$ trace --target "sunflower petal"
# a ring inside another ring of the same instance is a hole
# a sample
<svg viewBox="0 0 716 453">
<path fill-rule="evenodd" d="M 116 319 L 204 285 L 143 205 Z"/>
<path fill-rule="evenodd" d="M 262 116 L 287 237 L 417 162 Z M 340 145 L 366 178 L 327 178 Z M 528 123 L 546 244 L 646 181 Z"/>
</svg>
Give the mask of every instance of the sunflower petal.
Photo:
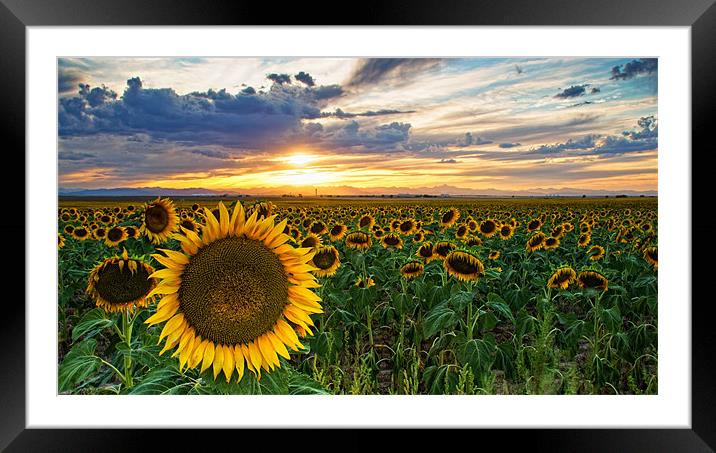
<svg viewBox="0 0 716 453">
<path fill-rule="evenodd" d="M 201 374 L 212 365 L 214 357 L 214 343 L 211 341 L 207 341 L 207 345 L 205 347 L 203 355 L 202 366 L 200 372 Z"/>
<path fill-rule="evenodd" d="M 229 230 L 229 214 L 223 202 L 219 201 L 219 206 L 220 220 L 219 218 L 220 233 L 221 237 L 227 237 Z"/>
<path fill-rule="evenodd" d="M 268 337 L 277 353 L 289 361 L 290 357 L 287 349 L 286 349 L 285 345 L 278 337 L 274 332 L 269 331 L 266 335 Z"/>
<path fill-rule="evenodd" d="M 224 354 L 223 353 L 223 348 L 221 344 L 217 344 L 215 347 L 213 366 L 213 375 L 215 380 L 221 370 L 223 367 Z"/>
<path fill-rule="evenodd" d="M 234 348 L 229 346 L 224 346 L 223 349 L 224 356 L 223 363 L 223 371 L 226 377 L 227 384 L 229 382 L 232 375 L 235 367 L 234 356 Z"/>
<path fill-rule="evenodd" d="M 235 345 L 234 350 L 235 365 L 238 375 L 238 381 L 242 381 L 241 380 L 244 374 L 244 361 L 245 359 L 242 350 L 241 345 Z"/>
</svg>

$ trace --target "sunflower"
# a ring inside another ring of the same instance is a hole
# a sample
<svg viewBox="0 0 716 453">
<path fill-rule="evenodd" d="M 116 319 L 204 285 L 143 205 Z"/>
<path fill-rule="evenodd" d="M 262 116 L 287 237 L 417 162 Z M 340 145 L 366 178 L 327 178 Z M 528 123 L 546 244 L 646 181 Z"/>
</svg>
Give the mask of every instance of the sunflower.
<svg viewBox="0 0 716 453">
<path fill-rule="evenodd" d="M 436 259 L 444 260 L 449 254 L 451 252 L 456 249 L 456 245 L 449 241 L 438 241 L 433 247 L 433 253 Z"/>
<path fill-rule="evenodd" d="M 501 253 L 500 251 L 491 251 L 488 256 L 488 259 L 492 260 L 496 260 L 500 257 Z"/>
<path fill-rule="evenodd" d="M 314 249 L 322 247 L 322 242 L 320 237 L 310 232 L 301 242 L 301 247 L 306 248 L 310 248 Z"/>
<path fill-rule="evenodd" d="M 440 220 L 440 224 L 442 228 L 447 228 L 451 226 L 456 223 L 460 216 L 460 211 L 455 208 L 451 208 L 443 214 Z"/>
<path fill-rule="evenodd" d="M 560 240 L 558 238 L 552 237 L 546 237 L 543 243 L 543 248 L 546 250 L 553 250 L 558 248 L 560 244 Z"/>
<path fill-rule="evenodd" d="M 532 232 L 536 231 L 540 229 L 542 225 L 542 221 L 539 219 L 532 219 L 527 225 L 527 230 L 528 232 Z"/>
<path fill-rule="evenodd" d="M 375 284 L 374 280 L 370 277 L 360 277 L 355 281 L 355 286 L 360 288 L 365 289 L 375 286 Z"/>
<path fill-rule="evenodd" d="M 62 234 L 58 233 L 58 250 L 63 248 L 65 245 L 65 240 Z"/>
<path fill-rule="evenodd" d="M 60 216 L 60 220 L 63 222 L 67 222 L 71 220 L 71 217 L 69 213 L 67 212 L 63 212 Z"/>
<path fill-rule="evenodd" d="M 84 227 L 77 227 L 79 228 L 74 228 L 72 232 L 72 236 L 77 240 L 83 241 L 89 238 L 90 237 L 90 233 L 88 229 Z"/>
<path fill-rule="evenodd" d="M 590 261 L 596 261 L 604 257 L 605 253 L 605 249 L 602 246 L 598 245 L 593 245 L 587 252 L 588 257 L 589 256 Z"/>
<path fill-rule="evenodd" d="M 359 220 L 359 228 L 362 229 L 364 228 L 369 229 L 375 224 L 375 220 L 373 216 L 367 214 L 362 216 Z"/>
<path fill-rule="evenodd" d="M 433 243 L 429 242 L 425 242 L 419 247 L 415 255 L 423 260 L 427 263 L 439 258 L 434 254 Z"/>
<path fill-rule="evenodd" d="M 333 241 L 337 241 L 341 239 L 346 235 L 347 229 L 346 225 L 342 224 L 335 224 L 329 231 L 329 236 L 332 242 Z"/>
<path fill-rule="evenodd" d="M 560 239 L 563 237 L 566 232 L 564 225 L 559 225 L 552 229 L 551 236 Z"/>
<path fill-rule="evenodd" d="M 197 233 L 199 232 L 198 226 L 194 219 L 190 217 L 186 217 L 181 221 L 179 225 L 180 227 L 194 232 Z"/>
<path fill-rule="evenodd" d="M 467 226 L 465 225 L 460 225 L 457 229 L 455 235 L 456 237 L 461 239 L 465 237 L 467 234 L 469 230 Z"/>
<path fill-rule="evenodd" d="M 472 247 L 481 246 L 483 242 L 482 239 L 477 236 L 470 236 L 465 240 L 465 244 L 469 247 Z"/>
<path fill-rule="evenodd" d="M 413 235 L 413 238 L 412 238 L 414 242 L 419 242 L 423 241 L 424 237 L 424 233 L 421 231 L 419 231 Z"/>
<path fill-rule="evenodd" d="M 491 219 L 487 219 L 480 224 L 478 228 L 481 234 L 488 238 L 493 236 L 497 232 L 498 226 L 496 222 Z"/>
<path fill-rule="evenodd" d="M 318 236 L 322 235 L 328 231 L 328 229 L 327 225 L 323 222 L 319 220 L 318 221 L 314 221 L 311 225 L 309 229 L 309 232 Z"/>
<path fill-rule="evenodd" d="M 145 234 L 153 244 L 159 244 L 167 241 L 173 232 L 177 229 L 178 221 L 174 205 L 170 199 L 157 199 L 147 204 L 144 211 L 144 219 L 140 229 L 140 233 Z"/>
<path fill-rule="evenodd" d="M 95 240 L 104 241 L 107 235 L 107 230 L 104 228 L 98 228 L 93 232 Z"/>
<path fill-rule="evenodd" d="M 588 245 L 590 243 L 591 239 L 591 234 L 589 233 L 584 233 L 582 234 L 581 234 L 578 240 L 578 246 L 580 247 L 584 247 Z"/>
<path fill-rule="evenodd" d="M 369 235 L 363 232 L 359 231 L 355 231 L 348 234 L 345 238 L 345 243 L 347 247 L 360 250 L 365 250 L 371 247 L 372 241 Z"/>
<path fill-rule="evenodd" d="M 74 230 L 74 226 L 70 225 L 65 225 L 63 229 L 64 232 L 69 235 L 73 235 L 72 234 Z"/>
<path fill-rule="evenodd" d="M 658 270 L 658 248 L 655 246 L 645 247 L 643 254 L 646 261 L 654 267 L 654 270 Z"/>
<path fill-rule="evenodd" d="M 417 261 L 409 261 L 400 268 L 400 272 L 403 277 L 408 280 L 416 278 L 420 276 L 424 273 L 424 266 L 421 262 Z"/>
<path fill-rule="evenodd" d="M 499 235 L 500 239 L 504 240 L 508 240 L 513 237 L 514 233 L 514 228 L 509 224 L 504 224 L 500 227 L 499 231 Z"/>
<path fill-rule="evenodd" d="M 555 270 L 552 275 L 548 280 L 547 285 L 549 288 L 556 289 L 561 289 L 565 290 L 572 284 L 576 281 L 577 276 L 575 271 L 571 267 L 567 266 L 561 266 Z"/>
<path fill-rule="evenodd" d="M 138 259 L 129 257 L 125 248 L 121 256 L 117 256 L 106 259 L 90 270 L 86 292 L 95 301 L 97 306 L 103 308 L 109 312 L 114 312 L 130 310 L 135 306 L 140 307 L 147 307 L 153 298 L 151 292 L 155 289 L 157 282 L 152 276 L 154 269 L 148 264 Z"/>
<path fill-rule="evenodd" d="M 607 291 L 608 287 L 608 279 L 600 272 L 596 270 L 592 269 L 586 269 L 579 273 L 577 277 L 577 282 L 581 288 L 591 288 L 600 290 Z"/>
<path fill-rule="evenodd" d="M 526 249 L 529 253 L 539 250 L 544 247 L 544 243 L 546 238 L 543 232 L 536 232 L 529 238 L 526 244 Z"/>
<path fill-rule="evenodd" d="M 316 252 L 309 264 L 318 269 L 312 273 L 319 277 L 330 277 L 336 274 L 337 270 L 341 266 L 338 250 L 333 246 L 328 246 L 324 247 L 320 247 Z"/>
<path fill-rule="evenodd" d="M 403 245 L 403 240 L 398 234 L 394 233 L 390 233 L 382 237 L 380 242 L 383 247 L 384 248 L 388 249 L 386 248 L 402 249 Z"/>
<path fill-rule="evenodd" d="M 408 235 L 412 233 L 416 230 L 416 224 L 414 220 L 412 219 L 408 219 L 404 221 L 399 223 L 398 228 L 397 228 L 400 233 L 404 235 Z"/>
<path fill-rule="evenodd" d="M 127 226 L 123 228 L 125 229 L 125 231 L 127 234 L 127 238 L 134 239 L 138 238 L 139 234 L 139 233 L 138 229 L 134 226 Z"/>
<path fill-rule="evenodd" d="M 232 214 L 219 202 L 219 220 L 205 207 L 206 224 L 201 236 L 188 230 L 172 236 L 181 242 L 182 252 L 160 249 L 164 254 L 152 254 L 154 258 L 166 267 L 151 276 L 162 279 L 152 293 L 164 295 L 155 314 L 144 322 L 150 325 L 166 322 L 159 338 L 166 340 L 163 352 L 175 346 L 181 368 L 194 368 L 201 365 L 200 373 L 212 366 L 214 379 L 222 370 L 228 382 L 236 369 L 239 381 L 243 376 L 245 366 L 260 378 L 261 369 L 269 371 L 281 366 L 278 355 L 290 359 L 286 345 L 296 352 L 303 347 L 292 324 L 299 326 L 303 333 L 312 334 L 310 314 L 322 312 L 320 297 L 310 290 L 319 286 L 311 272 L 317 269 L 307 264 L 315 255 L 310 249 L 296 248 L 286 243 L 290 237 L 282 233 L 287 220 L 275 225 L 275 215 L 259 220 L 256 210 L 247 218 L 242 205 L 237 201 Z"/>
<path fill-rule="evenodd" d="M 105 244 L 110 247 L 116 246 L 120 243 L 127 239 L 128 236 L 124 228 L 120 226 L 115 226 L 107 231 L 105 240 Z"/>
<path fill-rule="evenodd" d="M 469 231 L 473 232 L 477 230 L 478 226 L 478 224 L 475 220 L 471 218 L 467 223 L 467 228 L 468 226 Z"/>
<path fill-rule="evenodd" d="M 460 280 L 467 281 L 475 280 L 480 276 L 484 274 L 484 266 L 481 260 L 477 257 L 468 252 L 459 250 L 455 250 L 450 252 L 444 260 L 443 263 L 448 274 L 453 276 Z"/>
</svg>

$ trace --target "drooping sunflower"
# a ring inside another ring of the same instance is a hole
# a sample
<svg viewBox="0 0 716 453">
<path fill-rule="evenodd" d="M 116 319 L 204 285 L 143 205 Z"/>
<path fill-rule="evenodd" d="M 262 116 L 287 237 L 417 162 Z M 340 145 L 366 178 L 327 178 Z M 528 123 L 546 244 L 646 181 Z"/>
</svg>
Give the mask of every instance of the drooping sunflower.
<svg viewBox="0 0 716 453">
<path fill-rule="evenodd" d="M 478 228 L 479 232 L 488 238 L 493 236 L 497 232 L 498 226 L 494 220 L 490 219 L 487 219 L 481 223 Z"/>
<path fill-rule="evenodd" d="M 443 260 L 454 250 L 458 247 L 455 244 L 449 241 L 438 241 L 433 247 L 433 253 L 435 258 Z"/>
<path fill-rule="evenodd" d="M 419 261 L 409 261 L 400 268 L 400 272 L 403 277 L 408 280 L 416 278 L 420 276 L 424 273 L 424 265 Z"/>
<path fill-rule="evenodd" d="M 309 315 L 322 312 L 320 297 L 310 290 L 319 286 L 312 272 L 317 269 L 307 264 L 315 254 L 310 249 L 294 247 L 286 243 L 290 237 L 282 233 L 287 220 L 275 225 L 275 214 L 259 220 L 256 210 L 247 218 L 242 205 L 237 202 L 231 215 L 221 201 L 219 202 L 219 220 L 205 207 L 206 224 L 200 236 L 188 230 L 172 236 L 181 243 L 182 252 L 160 249 L 164 254 L 152 254 L 154 258 L 166 267 L 151 276 L 162 279 L 152 293 L 164 295 L 155 312 L 145 323 L 152 325 L 166 322 L 159 338 L 166 340 L 163 352 L 175 346 L 181 368 L 201 366 L 200 373 L 212 367 L 215 379 L 222 370 L 228 382 L 236 370 L 240 381 L 246 367 L 260 378 L 261 369 L 269 371 L 281 366 L 278 356 L 290 359 L 286 346 L 296 351 L 303 347 L 296 332 L 312 334 L 310 327 L 314 325 Z"/>
<path fill-rule="evenodd" d="M 302 239 L 301 243 L 301 247 L 306 248 L 316 249 L 322 247 L 322 241 L 320 237 L 310 232 L 306 237 Z"/>
<path fill-rule="evenodd" d="M 448 228 L 456 223 L 460 216 L 460 211 L 455 208 L 451 208 L 443 214 L 440 220 L 440 225 L 444 228 Z"/>
<path fill-rule="evenodd" d="M 504 224 L 500 227 L 499 234 L 500 239 L 504 240 L 508 240 L 513 237 L 514 233 L 514 228 L 509 224 Z"/>
<path fill-rule="evenodd" d="M 363 232 L 359 231 L 354 231 L 345 236 L 345 243 L 347 247 L 360 250 L 365 250 L 371 247 L 372 243 L 371 237 L 367 234 Z"/>
<path fill-rule="evenodd" d="M 546 250 L 552 250 L 557 249 L 560 245 L 560 240 L 557 238 L 553 237 L 549 236 L 551 237 L 546 237 L 543 243 L 543 248 Z"/>
<path fill-rule="evenodd" d="M 362 229 L 364 228 L 369 229 L 375 224 L 375 220 L 373 216 L 367 214 L 362 216 L 359 220 L 359 228 Z"/>
<path fill-rule="evenodd" d="M 529 253 L 539 250 L 544 247 L 544 243 L 546 238 L 543 232 L 536 232 L 529 238 L 526 244 L 526 249 Z"/>
<path fill-rule="evenodd" d="M 553 289 L 567 289 L 569 285 L 575 282 L 577 278 L 577 274 L 571 267 L 567 266 L 561 266 L 555 270 L 551 277 L 548 279 L 547 286 Z"/>
<path fill-rule="evenodd" d="M 316 252 L 309 264 L 317 269 L 313 274 L 319 277 L 330 277 L 336 274 L 337 271 L 341 264 L 337 248 L 333 246 L 328 246 L 324 247 L 320 247 Z"/>
<path fill-rule="evenodd" d="M 110 312 L 116 312 L 130 310 L 135 306 L 144 308 L 148 306 L 153 298 L 152 292 L 158 283 L 152 276 L 154 272 L 153 267 L 139 259 L 129 257 L 125 248 L 122 255 L 108 258 L 94 267 L 89 274 L 86 292 L 96 303 L 97 307 L 101 307 Z"/>
<path fill-rule="evenodd" d="M 107 230 L 105 241 L 105 244 L 110 247 L 114 247 L 118 245 L 122 242 L 127 239 L 128 235 L 124 228 L 120 226 L 115 226 Z"/>
<path fill-rule="evenodd" d="M 140 233 L 146 235 L 152 243 L 159 244 L 166 242 L 177 228 L 179 221 L 173 202 L 167 198 L 164 199 L 158 198 L 155 200 L 146 204 L 144 211 L 144 218 L 140 229 Z"/>
<path fill-rule="evenodd" d="M 403 240 L 398 234 L 394 233 L 390 233 L 382 237 L 380 242 L 383 247 L 384 248 L 388 249 L 386 248 L 402 249 L 403 245 Z"/>
<path fill-rule="evenodd" d="M 58 250 L 63 248 L 65 245 L 65 241 L 64 236 L 61 235 L 63 234 L 58 233 Z"/>
<path fill-rule="evenodd" d="M 90 233 L 88 229 L 84 227 L 77 227 L 72 230 L 72 235 L 74 239 L 81 241 L 88 240 L 86 239 L 90 238 Z"/>
<path fill-rule="evenodd" d="M 479 277 L 484 274 L 484 266 L 481 260 L 477 257 L 469 252 L 459 250 L 455 250 L 450 252 L 444 260 L 443 263 L 448 274 L 453 276 L 462 281 L 470 281 L 475 280 Z"/>
<path fill-rule="evenodd" d="M 593 245 L 587 252 L 588 257 L 589 256 L 590 261 L 597 261 L 604 257 L 605 255 L 605 250 L 602 246 L 598 245 Z"/>
<path fill-rule="evenodd" d="M 333 241 L 337 241 L 341 239 L 346 235 L 347 229 L 346 225 L 342 224 L 335 224 L 329 231 L 329 236 L 332 242 Z"/>
<path fill-rule="evenodd" d="M 604 291 L 607 291 L 608 287 L 608 279 L 600 272 L 594 269 L 587 269 L 582 271 L 581 271 L 577 277 L 577 281 L 578 285 L 582 288 L 591 288 Z"/>
<path fill-rule="evenodd" d="M 643 252 L 644 257 L 646 261 L 654 267 L 654 270 L 658 270 L 658 248 L 655 246 L 651 246 L 645 248 Z"/>
<path fill-rule="evenodd" d="M 481 246 L 483 242 L 482 239 L 477 236 L 470 236 L 465 240 L 465 244 L 469 247 L 472 247 Z"/>
<path fill-rule="evenodd" d="M 416 253 L 416 256 L 424 260 L 427 263 L 439 258 L 435 256 L 434 251 L 433 244 L 430 242 L 425 242 L 419 247 Z"/>
<path fill-rule="evenodd" d="M 375 286 L 375 282 L 374 281 L 371 277 L 361 276 L 356 280 L 355 285 L 355 286 L 360 288 L 365 289 Z"/>
</svg>

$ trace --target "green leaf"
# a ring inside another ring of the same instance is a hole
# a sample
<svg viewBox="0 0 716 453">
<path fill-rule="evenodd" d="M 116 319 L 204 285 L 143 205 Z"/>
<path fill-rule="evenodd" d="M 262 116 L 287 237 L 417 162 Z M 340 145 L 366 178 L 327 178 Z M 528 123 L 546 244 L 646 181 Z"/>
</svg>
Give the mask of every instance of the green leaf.
<svg viewBox="0 0 716 453">
<path fill-rule="evenodd" d="M 292 369 L 288 369 L 288 383 L 289 393 L 292 395 L 303 395 L 316 394 L 325 395 L 330 394 L 321 384 L 304 374 Z"/>
<path fill-rule="evenodd" d="M 76 384 L 86 380 L 96 373 L 101 364 L 101 360 L 94 354 L 97 344 L 96 340 L 92 339 L 86 339 L 79 343 L 75 344 L 65 357 L 59 368 L 59 391 L 66 391 L 71 390 Z"/>
<path fill-rule="evenodd" d="M 495 293 L 489 293 L 488 296 L 487 306 L 491 308 L 496 312 L 503 318 L 509 320 L 514 323 L 515 319 L 513 314 L 505 300 L 502 297 Z"/>
<path fill-rule="evenodd" d="M 73 329 L 72 334 L 72 338 L 73 342 L 77 341 L 80 337 L 85 336 L 89 339 L 101 331 L 110 327 L 114 324 L 113 320 L 106 317 L 106 312 L 100 308 L 96 308 L 86 313 L 76 325 Z"/>
<path fill-rule="evenodd" d="M 426 338 L 432 336 L 442 330 L 452 330 L 459 321 L 459 317 L 456 312 L 447 306 L 447 304 L 443 303 L 433 308 L 427 315 L 424 320 L 424 335 Z"/>
<path fill-rule="evenodd" d="M 493 363 L 496 350 L 495 338 L 491 335 L 487 335 L 482 339 L 473 339 L 465 342 L 459 352 L 459 358 L 461 363 L 465 364 L 469 364 L 474 372 L 485 371 L 489 370 Z"/>
</svg>

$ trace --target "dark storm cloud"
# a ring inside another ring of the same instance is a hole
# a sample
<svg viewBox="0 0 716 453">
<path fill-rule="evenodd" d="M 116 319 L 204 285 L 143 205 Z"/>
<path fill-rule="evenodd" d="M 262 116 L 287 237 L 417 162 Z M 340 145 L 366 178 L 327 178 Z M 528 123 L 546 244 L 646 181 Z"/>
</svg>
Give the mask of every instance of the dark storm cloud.
<svg viewBox="0 0 716 453">
<path fill-rule="evenodd" d="M 650 74 L 658 70 L 658 59 L 652 58 L 648 58 L 646 59 L 637 59 L 620 66 L 614 66 L 611 71 L 611 75 L 610 80 L 627 80 L 641 74 Z"/>
<path fill-rule="evenodd" d="M 346 119 L 358 117 L 370 117 L 390 115 L 399 114 L 403 114 L 414 113 L 414 110 L 405 111 L 390 109 L 383 109 L 375 111 L 370 111 L 355 113 L 346 112 L 339 108 L 338 108 L 333 112 L 322 112 L 321 115 L 323 117 L 332 117 L 342 119 Z"/>
<path fill-rule="evenodd" d="M 565 89 L 561 92 L 556 95 L 555 94 L 555 98 L 569 98 L 576 97 L 584 95 L 586 90 L 587 84 L 581 85 L 574 85 L 569 87 Z"/>
<path fill-rule="evenodd" d="M 64 151 L 58 153 L 58 160 L 77 161 L 81 161 L 92 158 L 97 157 L 93 154 L 84 152 Z"/>
<path fill-rule="evenodd" d="M 58 70 L 58 93 L 61 94 L 75 92 L 78 88 L 83 79 L 81 72 L 73 68 L 68 69 L 60 67 Z"/>
<path fill-rule="evenodd" d="M 404 79 L 411 78 L 419 73 L 436 67 L 443 60 L 431 58 L 371 58 L 371 59 L 361 59 L 346 85 L 351 88 L 369 85 L 373 85 L 388 79 Z"/>
<path fill-rule="evenodd" d="M 398 152 L 406 150 L 410 135 L 411 124 L 407 123 L 394 122 L 377 126 L 365 127 L 353 120 L 345 124 L 331 128 L 323 127 L 319 129 L 313 128 L 311 137 L 319 143 L 327 147 L 345 151 L 349 150 L 389 152 Z"/>
<path fill-rule="evenodd" d="M 315 85 L 315 81 L 311 75 L 301 70 L 298 74 L 294 75 L 294 78 L 310 87 L 312 87 Z"/>
<path fill-rule="evenodd" d="M 277 84 L 290 84 L 291 82 L 290 75 L 288 74 L 281 74 L 271 73 L 266 76 L 266 78 Z"/>
<path fill-rule="evenodd" d="M 501 148 L 510 148 L 514 147 L 521 146 L 521 143 L 500 143 L 499 146 Z"/>
<path fill-rule="evenodd" d="M 178 95 L 172 88 L 145 88 L 139 77 L 128 79 L 124 93 L 120 96 L 105 87 L 91 87 L 83 83 L 76 96 L 61 98 L 59 104 L 59 137 L 83 136 L 99 134 L 126 135 L 144 134 L 153 140 L 163 140 L 192 145 L 215 145 L 254 147 L 268 146 L 294 132 L 300 131 L 302 120 L 320 118 L 324 99 L 341 95 L 340 86 L 316 87 L 299 86 L 275 82 L 267 91 L 258 93 L 249 86 L 237 94 L 231 94 L 224 89 Z"/>
</svg>

